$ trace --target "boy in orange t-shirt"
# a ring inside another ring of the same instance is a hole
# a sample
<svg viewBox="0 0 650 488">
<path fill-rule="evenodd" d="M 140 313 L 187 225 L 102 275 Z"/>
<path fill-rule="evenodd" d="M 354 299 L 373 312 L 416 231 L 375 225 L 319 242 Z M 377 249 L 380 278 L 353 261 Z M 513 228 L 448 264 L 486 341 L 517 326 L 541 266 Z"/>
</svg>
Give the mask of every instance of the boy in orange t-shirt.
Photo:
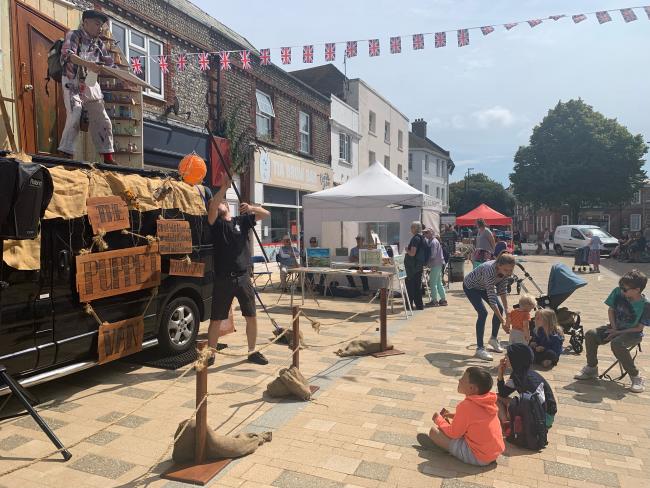
<svg viewBox="0 0 650 488">
<path fill-rule="evenodd" d="M 519 300 L 519 307 L 511 310 L 509 314 L 511 327 L 509 341 L 510 344 L 521 343 L 528 344 L 530 340 L 530 321 L 531 319 L 530 312 L 534 310 L 536 306 L 536 302 L 533 296 L 527 295 L 522 295 Z"/>
</svg>

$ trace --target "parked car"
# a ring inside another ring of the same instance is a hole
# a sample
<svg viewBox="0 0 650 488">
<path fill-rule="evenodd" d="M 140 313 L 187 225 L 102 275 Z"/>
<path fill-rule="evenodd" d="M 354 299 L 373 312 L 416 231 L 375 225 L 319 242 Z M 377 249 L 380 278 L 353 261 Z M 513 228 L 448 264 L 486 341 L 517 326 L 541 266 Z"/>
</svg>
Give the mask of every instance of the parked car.
<svg viewBox="0 0 650 488">
<path fill-rule="evenodd" d="M 594 225 L 562 225 L 555 228 L 554 239 L 554 249 L 557 255 L 561 255 L 565 252 L 572 252 L 579 248 L 583 247 L 589 243 L 589 238 L 585 235 L 588 231 L 600 238 L 603 246 L 602 254 L 609 255 L 615 249 L 618 244 L 618 240 L 602 229 Z"/>
<path fill-rule="evenodd" d="M 85 312 L 77 291 L 75 258 L 81 249 L 90 247 L 92 232 L 87 217 L 69 220 L 59 218 L 42 220 L 40 238 L 40 269 L 27 271 L 4 265 L 2 278 L 9 284 L 1 293 L 0 310 L 0 363 L 26 387 L 94 366 L 98 359 L 98 321 Z M 157 294 L 150 288 L 91 301 L 92 307 L 102 321 L 113 323 L 144 314 L 144 335 L 143 348 L 157 345 L 167 353 L 181 353 L 193 347 L 201 321 L 209 317 L 212 289 L 212 245 L 207 216 L 193 216 L 172 210 L 165 210 L 165 218 L 184 218 L 190 221 L 193 245 L 192 260 L 206 262 L 205 274 L 202 278 L 168 275 L 170 254 L 161 257 L 161 279 Z M 130 211 L 132 227 L 142 236 L 156 234 L 156 220 L 162 211 L 158 209 L 144 212 Z M 111 250 L 147 244 L 140 239 L 117 231 L 107 233 L 105 239 Z M 123 167 L 112 171 L 130 171 Z M 139 171 L 145 178 L 149 172 Z M 0 395 L 7 390 L 0 389 Z"/>
</svg>

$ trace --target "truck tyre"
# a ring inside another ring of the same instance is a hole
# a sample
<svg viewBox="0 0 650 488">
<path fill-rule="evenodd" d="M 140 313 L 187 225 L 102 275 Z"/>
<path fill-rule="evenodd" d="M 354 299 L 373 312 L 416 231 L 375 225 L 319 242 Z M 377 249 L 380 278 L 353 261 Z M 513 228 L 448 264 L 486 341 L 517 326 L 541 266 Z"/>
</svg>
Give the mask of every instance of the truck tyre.
<svg viewBox="0 0 650 488">
<path fill-rule="evenodd" d="M 162 350 L 171 354 L 180 354 L 195 346 L 194 345 L 200 324 L 200 317 L 198 308 L 194 300 L 188 297 L 183 296 L 179 296 L 170 301 L 166 306 L 163 311 L 158 333 L 158 340 L 159 346 Z"/>
</svg>

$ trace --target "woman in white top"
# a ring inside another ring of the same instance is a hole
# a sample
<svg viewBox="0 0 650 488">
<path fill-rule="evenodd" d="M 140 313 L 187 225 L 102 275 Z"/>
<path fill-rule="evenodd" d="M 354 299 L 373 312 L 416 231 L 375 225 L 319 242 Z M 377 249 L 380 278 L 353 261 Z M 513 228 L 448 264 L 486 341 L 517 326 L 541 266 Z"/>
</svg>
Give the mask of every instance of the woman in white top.
<svg viewBox="0 0 650 488">
<path fill-rule="evenodd" d="M 588 263 L 593 266 L 593 273 L 599 273 L 600 256 L 600 252 L 602 247 L 602 242 L 600 238 L 591 231 L 587 231 L 585 234 L 590 240 L 589 245 L 590 253 L 589 251 Z"/>
</svg>

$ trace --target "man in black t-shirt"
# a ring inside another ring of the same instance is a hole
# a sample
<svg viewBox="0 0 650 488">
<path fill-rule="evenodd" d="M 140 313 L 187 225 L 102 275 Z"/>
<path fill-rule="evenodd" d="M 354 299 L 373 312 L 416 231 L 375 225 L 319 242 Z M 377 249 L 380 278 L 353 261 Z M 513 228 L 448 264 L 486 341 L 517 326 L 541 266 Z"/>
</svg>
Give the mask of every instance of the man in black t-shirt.
<svg viewBox="0 0 650 488">
<path fill-rule="evenodd" d="M 245 203 L 239 204 L 240 215 L 232 218 L 229 206 L 225 200 L 225 195 L 231 181 L 226 180 L 215 196 L 211 199 L 208 212 L 208 221 L 212 227 L 214 258 L 214 278 L 210 324 L 208 334 L 209 347 L 217 347 L 219 329 L 222 321 L 227 319 L 233 299 L 237 297 L 243 315 L 246 321 L 246 331 L 249 355 L 247 360 L 259 364 L 268 364 L 267 359 L 259 352 L 255 352 L 257 333 L 257 325 L 255 299 L 255 293 L 250 275 L 251 257 L 249 242 L 249 234 L 258 221 L 270 216 L 270 212 L 263 208 Z"/>
<path fill-rule="evenodd" d="M 406 249 L 405 258 L 405 268 L 407 276 L 405 282 L 412 308 L 419 310 L 424 310 L 422 298 L 422 278 L 424 263 L 424 249 L 425 243 L 422 234 L 422 224 L 416 221 L 411 224 L 411 232 L 413 235 Z"/>
</svg>

